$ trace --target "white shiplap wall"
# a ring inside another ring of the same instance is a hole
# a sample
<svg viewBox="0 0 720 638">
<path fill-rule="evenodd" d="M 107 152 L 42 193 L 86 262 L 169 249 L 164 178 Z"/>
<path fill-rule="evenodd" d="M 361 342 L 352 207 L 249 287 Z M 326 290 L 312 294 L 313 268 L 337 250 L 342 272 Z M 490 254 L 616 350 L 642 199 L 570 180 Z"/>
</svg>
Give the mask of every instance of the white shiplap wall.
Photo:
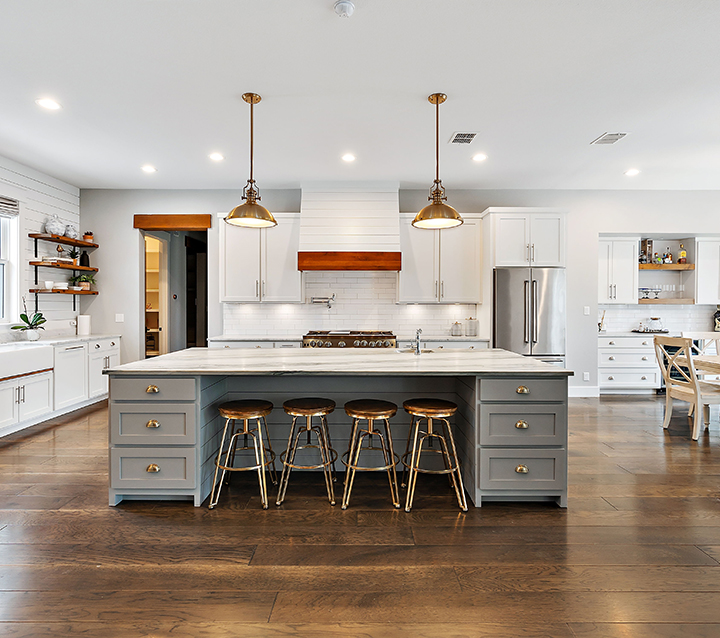
<svg viewBox="0 0 720 638">
<path fill-rule="evenodd" d="M 66 183 L 9 159 L 0 156 L 0 194 L 21 201 L 19 228 L 20 249 L 19 254 L 19 296 L 26 295 L 29 308 L 34 308 L 34 297 L 27 292 L 34 284 L 34 269 L 27 264 L 34 256 L 34 243 L 27 234 L 44 231 L 44 222 L 54 214 L 65 224 L 74 224 L 80 231 L 79 189 Z M 75 333 L 69 322 L 79 313 L 72 311 L 72 297 L 68 295 L 39 295 L 39 309 L 48 319 L 47 332 L 58 334 Z M 39 269 L 40 280 L 66 281 L 71 273 L 50 269 Z M 11 332 L 6 325 L 0 328 L 0 342 L 18 338 L 17 331 Z M 55 253 L 55 244 L 39 242 L 39 255 Z"/>
</svg>

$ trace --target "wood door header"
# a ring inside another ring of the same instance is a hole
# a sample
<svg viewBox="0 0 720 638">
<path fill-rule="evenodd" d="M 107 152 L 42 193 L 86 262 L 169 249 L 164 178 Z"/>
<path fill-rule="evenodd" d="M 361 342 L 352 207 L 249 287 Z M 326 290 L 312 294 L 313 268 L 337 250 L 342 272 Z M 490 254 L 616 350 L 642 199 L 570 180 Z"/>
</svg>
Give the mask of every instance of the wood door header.
<svg viewBox="0 0 720 638">
<path fill-rule="evenodd" d="M 324 252 L 300 251 L 298 255 L 298 270 L 303 271 L 401 271 L 401 252 L 371 252 L 343 251 Z"/>
<path fill-rule="evenodd" d="M 134 228 L 144 230 L 183 231 L 202 231 L 211 228 L 212 215 L 208 214 L 136 214 L 134 217 Z"/>
</svg>

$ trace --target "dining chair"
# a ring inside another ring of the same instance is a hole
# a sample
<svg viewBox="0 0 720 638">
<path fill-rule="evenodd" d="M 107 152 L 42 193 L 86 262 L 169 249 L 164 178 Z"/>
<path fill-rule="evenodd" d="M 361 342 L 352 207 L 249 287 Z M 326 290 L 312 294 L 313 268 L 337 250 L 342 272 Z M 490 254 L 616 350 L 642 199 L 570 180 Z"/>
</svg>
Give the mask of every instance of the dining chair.
<svg viewBox="0 0 720 638">
<path fill-rule="evenodd" d="M 692 347 L 693 353 L 698 356 L 709 355 L 720 355 L 720 332 L 706 331 L 684 331 L 680 333 L 682 337 L 690 338 L 693 342 Z M 698 375 L 699 379 L 706 382 L 711 383 L 720 387 L 720 376 L 712 374 L 705 374 L 701 371 Z M 704 404 L 704 412 L 705 424 L 709 425 L 709 405 Z M 692 415 L 692 406 L 689 414 Z"/>
<path fill-rule="evenodd" d="M 656 356 L 666 387 L 666 404 L 663 428 L 668 428 L 672 412 L 674 399 L 690 403 L 691 407 L 688 418 L 692 415 L 693 420 L 692 433 L 692 440 L 698 440 L 701 426 L 701 405 L 706 405 L 708 414 L 710 404 L 720 404 L 720 386 L 700 380 L 697 376 L 693 359 L 693 350 L 692 339 L 685 337 L 673 337 L 655 336 L 654 345 Z M 706 413 L 706 427 L 709 420 Z"/>
</svg>

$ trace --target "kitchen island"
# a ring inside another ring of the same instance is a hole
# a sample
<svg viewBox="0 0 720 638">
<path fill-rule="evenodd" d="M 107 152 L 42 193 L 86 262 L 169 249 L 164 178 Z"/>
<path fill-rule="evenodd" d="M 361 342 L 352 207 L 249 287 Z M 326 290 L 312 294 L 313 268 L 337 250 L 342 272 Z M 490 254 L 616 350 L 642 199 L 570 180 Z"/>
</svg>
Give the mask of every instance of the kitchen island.
<svg viewBox="0 0 720 638">
<path fill-rule="evenodd" d="M 107 369 L 110 380 L 110 505 L 115 505 L 124 499 L 191 499 L 199 507 L 209 494 L 223 424 L 217 409 L 221 402 L 245 398 L 259 398 L 272 401 L 276 408 L 268 419 L 269 437 L 278 456 L 284 448 L 291 421 L 281 408 L 285 400 L 306 395 L 333 398 L 339 406 L 329 419 L 333 447 L 341 454 L 345 451 L 351 423 L 341 407 L 347 400 L 376 397 L 401 405 L 407 398 L 427 396 L 452 400 L 460 406 L 453 422 L 466 490 L 477 507 L 485 500 L 545 500 L 567 506 L 567 378 L 573 372 L 502 350 L 426 351 L 419 355 L 400 350 L 334 349 L 243 350 L 194 348 Z M 411 421 L 401 408 L 391 424 L 397 449 L 403 447 Z"/>
</svg>

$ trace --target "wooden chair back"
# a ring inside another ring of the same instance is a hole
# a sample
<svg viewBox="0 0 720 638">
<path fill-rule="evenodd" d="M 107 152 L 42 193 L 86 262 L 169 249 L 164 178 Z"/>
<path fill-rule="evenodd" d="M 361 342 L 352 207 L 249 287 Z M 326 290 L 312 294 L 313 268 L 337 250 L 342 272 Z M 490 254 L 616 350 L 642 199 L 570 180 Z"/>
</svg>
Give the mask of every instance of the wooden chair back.
<svg viewBox="0 0 720 638">
<path fill-rule="evenodd" d="M 698 380 L 693 361 L 692 339 L 684 337 L 676 337 L 654 336 L 654 345 L 657 361 L 662 373 L 665 383 L 667 393 L 685 395 L 692 394 L 699 398 L 700 393 Z M 677 358 L 684 357 L 683 365 L 678 364 Z"/>
<path fill-rule="evenodd" d="M 697 345 L 693 343 L 692 347 L 694 354 L 699 355 L 709 354 L 714 355 L 720 355 L 720 332 L 684 331 L 680 334 L 685 338 L 689 338 L 693 341 L 699 341 Z"/>
</svg>

